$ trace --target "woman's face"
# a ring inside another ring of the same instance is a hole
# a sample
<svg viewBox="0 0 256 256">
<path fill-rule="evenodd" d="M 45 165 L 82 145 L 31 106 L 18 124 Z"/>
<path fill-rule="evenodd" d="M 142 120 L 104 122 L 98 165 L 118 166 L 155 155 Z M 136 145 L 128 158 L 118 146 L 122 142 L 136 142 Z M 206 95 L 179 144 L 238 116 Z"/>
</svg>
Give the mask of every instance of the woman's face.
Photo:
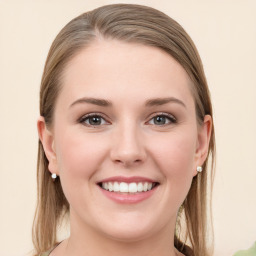
<svg viewBox="0 0 256 256">
<path fill-rule="evenodd" d="M 171 56 L 157 48 L 135 44 L 112 41 L 99 40 L 83 50 L 70 61 L 64 71 L 61 90 L 56 103 L 53 128 L 49 131 L 45 128 L 43 119 L 39 119 L 39 130 L 49 162 L 50 171 L 59 174 L 66 197 L 70 204 L 71 228 L 75 225 L 77 229 L 90 230 L 98 234 L 120 240 L 138 240 L 163 232 L 174 231 L 177 212 L 189 190 L 198 165 L 202 165 L 206 155 L 209 137 L 210 120 L 206 118 L 203 126 L 198 126 L 196 121 L 195 106 L 191 91 L 192 85 L 186 71 Z"/>
</svg>

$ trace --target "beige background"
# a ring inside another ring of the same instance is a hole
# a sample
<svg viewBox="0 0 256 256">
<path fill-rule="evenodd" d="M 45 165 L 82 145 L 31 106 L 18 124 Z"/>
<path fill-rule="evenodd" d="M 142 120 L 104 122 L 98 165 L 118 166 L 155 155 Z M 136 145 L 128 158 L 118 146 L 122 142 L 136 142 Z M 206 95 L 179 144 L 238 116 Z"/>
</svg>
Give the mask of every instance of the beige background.
<svg viewBox="0 0 256 256">
<path fill-rule="evenodd" d="M 0 1 L 0 184 L 0 255 L 7 256 L 25 255 L 32 247 L 31 238 L 31 227 L 35 205 L 36 195 L 36 170 L 37 140 L 36 121 L 38 114 L 38 96 L 40 80 L 46 55 L 52 41 L 60 29 L 71 19 L 81 13 L 104 4 L 121 2 L 145 4 L 162 10 L 178 21 L 185 28 L 197 45 L 203 61 L 213 99 L 215 116 L 217 143 L 217 169 L 213 201 L 214 205 L 213 211 L 215 232 L 215 256 L 232 255 L 236 250 L 249 247 L 256 239 L 256 168 L 255 163 L 256 155 L 255 151 L 256 139 L 256 75 L 256 1 L 240 0 L 225 0 L 221 1 L 199 0 L 178 0 L 124 1 L 48 0 L 27 1 L 19 0 Z"/>
</svg>

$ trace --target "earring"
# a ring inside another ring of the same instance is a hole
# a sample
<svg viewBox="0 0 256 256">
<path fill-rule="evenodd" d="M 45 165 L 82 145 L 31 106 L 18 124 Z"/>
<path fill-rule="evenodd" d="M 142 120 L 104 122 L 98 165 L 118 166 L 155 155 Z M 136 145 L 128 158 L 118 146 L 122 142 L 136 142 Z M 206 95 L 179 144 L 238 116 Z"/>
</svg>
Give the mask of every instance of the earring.
<svg viewBox="0 0 256 256">
<path fill-rule="evenodd" d="M 57 178 L 57 174 L 56 173 L 52 173 L 52 176 L 51 174 L 52 179 L 56 179 Z"/>
<path fill-rule="evenodd" d="M 202 167 L 201 166 L 197 166 L 197 172 L 200 173 L 202 172 Z"/>
</svg>

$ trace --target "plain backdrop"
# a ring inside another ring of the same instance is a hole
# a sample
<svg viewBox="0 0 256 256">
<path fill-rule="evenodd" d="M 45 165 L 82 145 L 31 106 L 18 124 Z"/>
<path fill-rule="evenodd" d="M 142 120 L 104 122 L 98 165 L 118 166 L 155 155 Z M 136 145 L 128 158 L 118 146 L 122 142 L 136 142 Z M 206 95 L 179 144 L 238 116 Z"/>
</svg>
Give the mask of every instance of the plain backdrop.
<svg viewBox="0 0 256 256">
<path fill-rule="evenodd" d="M 39 94 L 39 86 L 45 60 L 51 43 L 61 28 L 74 17 L 84 12 L 105 4 L 121 2 L 143 4 L 154 7 L 166 13 L 180 23 L 190 35 L 197 46 L 202 59 L 212 96 L 216 129 L 217 149 L 217 160 L 216 175 L 213 199 L 213 211 L 215 234 L 215 256 L 228 256 L 233 254 L 236 250 L 248 248 L 256 239 L 256 168 L 255 164 L 256 154 L 256 76 L 256 1 L 240 0 L 211 0 L 150 0 L 125 1 L 89 0 L 36 0 L 32 1 L 18 0 L 0 1 L 0 208 L 0 256 L 13 256 L 24 255 L 32 249 L 31 234 L 31 229 L 36 200 L 36 176 L 37 138 L 36 121 L 38 116 Z"/>
</svg>

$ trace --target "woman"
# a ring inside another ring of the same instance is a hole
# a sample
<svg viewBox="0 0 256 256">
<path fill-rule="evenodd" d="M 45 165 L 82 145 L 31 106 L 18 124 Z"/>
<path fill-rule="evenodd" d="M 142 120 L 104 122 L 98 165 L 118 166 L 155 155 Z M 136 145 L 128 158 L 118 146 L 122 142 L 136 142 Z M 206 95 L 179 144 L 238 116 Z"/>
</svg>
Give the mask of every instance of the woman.
<svg viewBox="0 0 256 256">
<path fill-rule="evenodd" d="M 210 97 L 201 61 L 193 42 L 180 25 L 166 15 L 152 8 L 137 5 L 117 4 L 101 7 L 76 18 L 66 25 L 57 36 L 52 45 L 47 58 L 41 84 L 40 99 L 40 117 L 38 121 L 39 143 L 38 166 L 38 204 L 34 222 L 33 237 L 36 255 L 62 256 L 67 255 L 159 255 L 163 256 L 192 255 L 211 255 L 207 240 L 208 224 L 206 220 L 208 186 L 213 176 L 211 168 L 207 168 L 209 155 L 214 159 L 214 132 Z M 70 221 L 70 237 L 59 243 L 56 238 L 57 228 L 63 220 L 63 216 L 68 216 Z"/>
</svg>

